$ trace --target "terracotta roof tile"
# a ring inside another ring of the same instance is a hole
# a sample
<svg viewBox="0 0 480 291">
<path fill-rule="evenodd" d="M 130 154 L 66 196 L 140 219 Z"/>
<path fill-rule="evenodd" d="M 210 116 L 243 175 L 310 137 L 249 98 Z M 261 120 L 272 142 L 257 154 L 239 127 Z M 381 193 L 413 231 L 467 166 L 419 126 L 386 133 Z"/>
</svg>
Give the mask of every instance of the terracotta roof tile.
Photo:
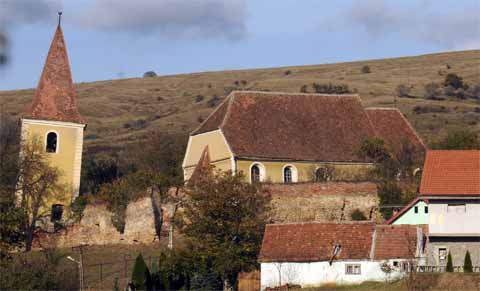
<svg viewBox="0 0 480 291">
<path fill-rule="evenodd" d="M 275 224 L 267 225 L 265 232 L 259 257 L 259 262 L 306 262 L 327 261 L 331 259 L 335 243 L 341 245 L 341 252 L 334 258 L 338 260 L 363 259 L 372 259 L 379 260 L 401 258 L 414 258 L 416 254 L 417 238 L 417 225 L 401 225 L 397 226 L 383 225 L 376 225 L 372 222 L 328 223 L 309 222 L 309 223 Z M 372 246 L 374 236 L 375 237 L 374 246 Z M 371 253 L 374 249 L 373 257 Z"/>
<path fill-rule="evenodd" d="M 480 195 L 480 150 L 433 150 L 427 152 L 426 158 L 422 174 L 422 178 L 420 188 L 420 195 Z"/>
<path fill-rule="evenodd" d="M 417 240 L 417 227 L 414 225 L 377 225 L 376 228 L 375 250 L 374 259 L 379 260 L 402 258 L 415 258 L 416 254 Z"/>
<path fill-rule="evenodd" d="M 250 157 L 271 159 L 307 160 L 330 161 L 360 161 L 355 152 L 362 140 L 374 135 L 372 127 L 357 95 L 338 95 L 304 94 L 240 91 L 232 93 L 216 112 L 209 117 L 200 128 L 192 133 L 193 135 L 216 129 L 221 128 L 235 155 L 241 157 Z"/>
<path fill-rule="evenodd" d="M 330 260 L 335 244 L 341 244 L 341 251 L 336 259 L 369 259 L 374 228 L 374 224 L 369 222 L 343 223 L 318 223 L 312 222 L 310 223 L 276 224 L 267 225 L 264 236 L 261 251 L 259 257 L 259 262 L 309 262 Z"/>
<path fill-rule="evenodd" d="M 62 30 L 59 24 L 56 31 L 44 66 L 43 71 L 33 98 L 32 102 L 23 115 L 24 118 L 70 122 L 86 124 L 86 121 L 78 112 L 76 101 L 76 93 L 73 87 L 71 72 L 65 43 Z"/>
<path fill-rule="evenodd" d="M 398 109 L 392 108 L 367 108 L 366 111 L 372 124 L 377 137 L 383 139 L 389 149 L 398 156 L 402 151 L 402 147 L 406 144 L 412 145 L 415 151 L 423 156 L 425 152 L 426 147 L 422 140 L 404 116 Z"/>
<path fill-rule="evenodd" d="M 237 157 L 267 159 L 290 160 L 339 161 L 364 162 L 354 153 L 364 139 L 378 136 L 387 139 L 387 144 L 396 145 L 400 139 L 404 138 L 423 148 L 423 144 L 401 113 L 396 110 L 372 109 L 365 111 L 358 95 L 338 95 L 264 92 L 246 91 L 234 91 L 227 98 L 206 120 L 192 135 L 199 134 L 218 129 L 222 130 L 233 152 Z M 378 125 L 378 130 L 373 127 Z M 374 120 L 370 121 L 370 115 Z"/>
</svg>

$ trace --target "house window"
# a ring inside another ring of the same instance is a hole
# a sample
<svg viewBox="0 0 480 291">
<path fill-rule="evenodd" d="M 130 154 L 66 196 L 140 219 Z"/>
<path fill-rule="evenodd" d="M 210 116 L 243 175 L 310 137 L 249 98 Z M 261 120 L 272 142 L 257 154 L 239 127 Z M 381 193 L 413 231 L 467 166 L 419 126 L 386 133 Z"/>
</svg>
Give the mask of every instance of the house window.
<svg viewBox="0 0 480 291">
<path fill-rule="evenodd" d="M 359 264 L 346 264 L 346 267 L 345 274 L 350 275 L 360 275 L 361 273 L 361 265 Z"/>
<path fill-rule="evenodd" d="M 63 211 L 63 205 L 57 204 L 53 204 L 51 210 L 51 220 L 52 222 L 59 221 L 62 219 Z"/>
<path fill-rule="evenodd" d="M 427 214 L 428 214 L 428 206 L 425 206 L 424 209 L 424 213 Z"/>
<path fill-rule="evenodd" d="M 414 209 L 414 213 L 417 214 L 418 214 L 418 206 L 415 206 Z"/>
<path fill-rule="evenodd" d="M 466 213 L 466 204 L 448 204 L 447 207 L 447 212 L 450 213 Z"/>
<path fill-rule="evenodd" d="M 398 267 L 399 263 L 398 261 L 393 261 L 393 265 L 394 267 Z"/>
<path fill-rule="evenodd" d="M 446 260 L 447 258 L 447 249 L 445 248 L 439 248 L 438 252 L 439 256 L 439 261 L 441 262 Z"/>
<path fill-rule="evenodd" d="M 283 177 L 284 175 L 284 183 L 292 183 L 292 168 L 290 166 L 286 166 L 288 167 L 285 167 L 283 173 L 284 171 Z"/>
<path fill-rule="evenodd" d="M 58 141 L 57 134 L 54 132 L 50 132 L 47 134 L 46 143 L 46 152 L 51 153 L 56 153 L 57 151 L 57 147 Z"/>
</svg>

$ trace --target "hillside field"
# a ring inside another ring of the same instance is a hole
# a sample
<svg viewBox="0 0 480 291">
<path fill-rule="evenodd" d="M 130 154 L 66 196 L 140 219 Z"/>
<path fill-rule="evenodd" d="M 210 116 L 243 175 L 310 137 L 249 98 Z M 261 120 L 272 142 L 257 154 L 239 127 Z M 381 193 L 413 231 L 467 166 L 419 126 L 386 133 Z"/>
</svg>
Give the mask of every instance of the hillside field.
<svg viewBox="0 0 480 291">
<path fill-rule="evenodd" d="M 467 128 L 480 133 L 480 100 L 450 98 L 438 101 L 424 99 L 424 85 L 432 81 L 441 84 L 447 73 L 455 73 L 460 76 L 469 84 L 480 84 L 480 50 L 470 50 L 408 57 L 330 64 L 290 67 L 211 72 L 81 83 L 75 85 L 78 95 L 78 101 L 81 114 L 88 119 L 88 126 L 85 135 L 85 145 L 87 152 L 93 152 L 114 149 L 143 138 L 153 131 L 187 134 L 209 115 L 216 104 L 233 90 L 260 90 L 294 92 L 300 92 L 302 86 L 307 84 L 309 92 L 313 92 L 312 83 L 331 84 L 346 84 L 351 91 L 358 92 L 366 107 L 395 107 L 394 96 L 395 89 L 400 83 L 411 87 L 412 98 L 397 98 L 396 105 L 407 117 L 422 137 L 427 143 L 444 135 L 448 130 Z M 31 100 L 34 93 L 33 89 L 10 91 L 0 91 L 0 108 L 7 112 L 18 116 Z M 364 65 L 370 66 L 371 73 L 361 73 Z"/>
</svg>

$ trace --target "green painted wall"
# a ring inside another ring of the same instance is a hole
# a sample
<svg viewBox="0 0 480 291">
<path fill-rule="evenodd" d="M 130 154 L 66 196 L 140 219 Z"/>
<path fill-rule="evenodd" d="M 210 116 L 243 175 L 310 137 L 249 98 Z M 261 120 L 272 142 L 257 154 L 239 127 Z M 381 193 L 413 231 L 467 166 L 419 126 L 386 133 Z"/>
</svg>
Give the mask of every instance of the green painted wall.
<svg viewBox="0 0 480 291">
<path fill-rule="evenodd" d="M 428 224 L 429 222 L 428 217 L 428 213 L 425 213 L 425 207 L 428 207 L 428 203 L 427 205 L 424 201 L 418 201 L 416 205 L 413 206 L 399 218 L 393 223 L 394 225 L 407 224 L 415 225 L 424 224 Z M 415 207 L 418 207 L 418 213 L 415 213 Z"/>
</svg>

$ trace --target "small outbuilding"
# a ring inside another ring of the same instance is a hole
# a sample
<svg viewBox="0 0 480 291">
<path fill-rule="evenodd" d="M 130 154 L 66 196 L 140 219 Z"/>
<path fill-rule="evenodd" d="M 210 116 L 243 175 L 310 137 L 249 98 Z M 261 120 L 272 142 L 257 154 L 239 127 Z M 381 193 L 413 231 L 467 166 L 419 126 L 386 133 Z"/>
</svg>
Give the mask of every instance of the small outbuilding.
<svg viewBox="0 0 480 291">
<path fill-rule="evenodd" d="M 377 225 L 371 222 L 330 223 L 311 222 L 307 223 L 275 224 L 267 225 L 259 258 L 261 265 L 261 289 L 288 284 L 297 284 L 303 287 L 316 286 L 327 284 L 357 284 L 367 281 L 380 281 L 389 280 L 401 277 L 424 256 L 424 236 L 421 228 L 413 225 Z"/>
</svg>

